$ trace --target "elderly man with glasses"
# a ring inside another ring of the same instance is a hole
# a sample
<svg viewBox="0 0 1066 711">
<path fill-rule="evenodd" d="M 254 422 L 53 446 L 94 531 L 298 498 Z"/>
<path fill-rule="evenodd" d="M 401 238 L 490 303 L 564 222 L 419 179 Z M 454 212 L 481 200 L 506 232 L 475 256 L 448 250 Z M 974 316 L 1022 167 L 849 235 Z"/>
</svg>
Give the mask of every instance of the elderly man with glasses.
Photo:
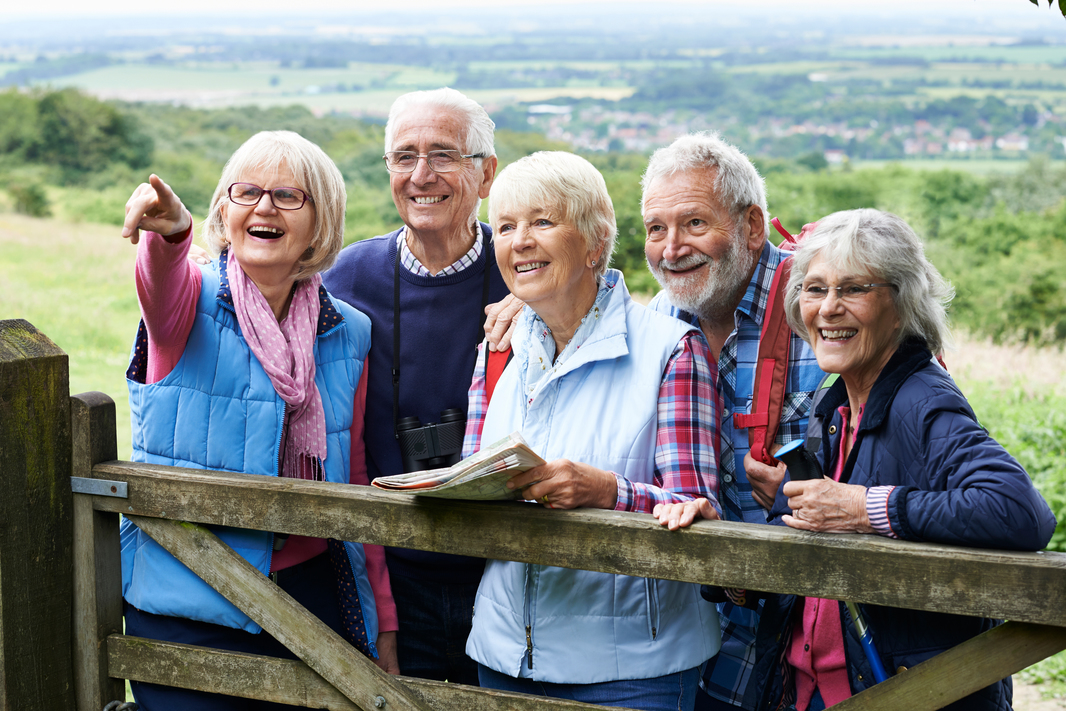
<svg viewBox="0 0 1066 711">
<path fill-rule="evenodd" d="M 486 305 L 500 300 L 508 293 L 490 248 L 491 228 L 477 219 L 480 200 L 487 197 L 497 168 L 493 139 L 494 124 L 482 107 L 456 90 L 446 88 L 403 95 L 393 103 L 386 128 L 384 166 L 389 171 L 392 195 L 404 226 L 392 233 L 353 244 L 343 249 L 335 266 L 323 276 L 329 292 L 370 316 L 372 324 L 364 441 L 369 478 L 448 465 L 458 459 L 464 431 L 467 396 Z M 481 559 L 388 547 L 387 560 L 398 617 L 398 657 L 401 674 L 477 685 L 477 666 L 464 652 L 471 625 L 473 603 L 485 562 Z"/>
</svg>

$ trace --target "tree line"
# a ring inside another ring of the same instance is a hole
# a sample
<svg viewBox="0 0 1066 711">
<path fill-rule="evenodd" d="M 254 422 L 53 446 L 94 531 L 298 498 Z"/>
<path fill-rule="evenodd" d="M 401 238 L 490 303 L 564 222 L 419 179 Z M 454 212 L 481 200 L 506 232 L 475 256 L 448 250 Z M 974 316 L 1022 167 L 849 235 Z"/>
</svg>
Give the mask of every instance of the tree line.
<svg viewBox="0 0 1066 711">
<path fill-rule="evenodd" d="M 348 184 L 347 242 L 384 233 L 399 226 L 382 160 L 383 126 L 343 116 L 316 117 L 301 106 L 265 109 L 250 107 L 204 110 L 162 105 L 107 103 L 66 88 L 60 91 L 0 92 L 0 188 L 7 190 L 9 207 L 34 215 L 56 214 L 69 219 L 120 224 L 126 196 L 153 171 L 171 184 L 195 215 L 204 215 L 226 158 L 251 134 L 264 129 L 293 129 L 319 144 L 336 162 Z M 981 337 L 1038 344 L 1066 344 L 1066 170 L 1038 157 L 1019 173 L 982 176 L 956 170 L 923 171 L 896 164 L 877 169 L 829 169 L 819 154 L 792 159 L 754 158 L 767 182 L 770 212 L 793 231 L 834 211 L 868 206 L 891 211 L 905 218 L 925 237 L 930 258 L 954 285 L 958 293 L 951 312 L 955 324 Z M 639 179 L 648 156 L 635 153 L 600 153 L 587 156 L 603 173 L 616 207 L 619 236 L 615 262 L 636 292 L 656 290 L 644 261 Z M 501 166 L 537 150 L 568 150 L 538 134 L 500 129 L 496 138 Z"/>
</svg>

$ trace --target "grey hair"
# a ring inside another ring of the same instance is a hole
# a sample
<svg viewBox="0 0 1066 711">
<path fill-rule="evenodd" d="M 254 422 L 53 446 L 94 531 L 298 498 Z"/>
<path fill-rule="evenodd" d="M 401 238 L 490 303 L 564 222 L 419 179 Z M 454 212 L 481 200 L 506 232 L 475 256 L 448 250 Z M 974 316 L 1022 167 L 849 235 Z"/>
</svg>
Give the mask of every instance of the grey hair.
<svg viewBox="0 0 1066 711">
<path fill-rule="evenodd" d="M 657 180 L 690 171 L 716 169 L 713 189 L 718 198 L 727 209 L 735 222 L 739 222 L 747 209 L 754 204 L 762 211 L 764 227 L 764 238 L 768 238 L 770 225 L 767 206 L 765 181 L 745 154 L 734 146 L 723 141 L 717 133 L 699 132 L 679 137 L 670 145 L 656 150 L 651 157 L 641 181 L 642 191 L 641 209 L 643 214 L 648 191 Z"/>
<path fill-rule="evenodd" d="M 488 157 L 496 155 L 494 144 L 494 133 L 495 125 L 483 107 L 457 90 L 447 87 L 433 90 L 410 92 L 397 98 L 391 106 L 385 130 L 385 152 L 391 151 L 400 118 L 413 109 L 435 109 L 445 112 L 453 112 L 462 116 L 465 132 L 460 137 L 461 150 L 466 154 L 478 154 Z"/>
<path fill-rule="evenodd" d="M 593 272 L 600 277 L 606 270 L 614 249 L 617 230 L 613 204 L 602 175 L 589 161 L 572 153 L 540 151 L 517 160 L 503 169 L 493 184 L 490 195 L 489 219 L 494 231 L 498 233 L 500 215 L 523 205 L 530 205 L 550 211 L 559 210 L 561 219 L 574 226 L 584 239 L 590 252 L 603 248 Z"/>
<path fill-rule="evenodd" d="M 222 214 L 224 205 L 228 204 L 228 188 L 248 172 L 259 169 L 279 169 L 284 166 L 294 175 L 296 186 L 309 194 L 311 204 L 302 208 L 315 210 L 314 230 L 309 250 L 296 264 L 295 279 L 303 280 L 332 266 L 343 245 L 346 192 L 343 177 L 334 163 L 319 146 L 292 131 L 263 131 L 249 138 L 228 160 L 212 198 L 208 215 L 203 227 L 203 237 L 210 250 L 218 254 L 227 245 L 225 221 Z"/>
<path fill-rule="evenodd" d="M 925 256 L 923 242 L 904 220 L 893 214 L 873 209 L 858 209 L 834 213 L 819 221 L 817 227 L 801 244 L 795 255 L 785 300 L 787 321 L 795 332 L 810 343 L 810 336 L 803 324 L 799 304 L 799 292 L 813 258 L 819 257 L 849 272 L 870 275 L 873 279 L 897 286 L 891 290 L 900 325 L 896 345 L 911 337 L 921 338 L 934 355 L 954 345 L 948 322 L 947 308 L 954 295 L 954 290 Z"/>
</svg>

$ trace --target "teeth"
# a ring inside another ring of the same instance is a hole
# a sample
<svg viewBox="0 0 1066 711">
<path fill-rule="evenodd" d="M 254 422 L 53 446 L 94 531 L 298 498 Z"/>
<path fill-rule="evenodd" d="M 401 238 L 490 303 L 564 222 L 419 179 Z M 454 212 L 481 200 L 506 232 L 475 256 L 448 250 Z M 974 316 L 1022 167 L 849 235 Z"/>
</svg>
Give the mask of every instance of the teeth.
<svg viewBox="0 0 1066 711">
<path fill-rule="evenodd" d="M 417 204 L 434 204 L 439 202 L 443 200 L 445 196 L 437 196 L 433 197 L 415 197 L 414 199 Z"/>
<path fill-rule="evenodd" d="M 546 262 L 533 262 L 517 266 L 515 270 L 519 273 L 523 273 L 536 269 L 546 267 L 548 263 Z"/>
<path fill-rule="evenodd" d="M 267 234 L 280 236 L 284 234 L 283 230 L 274 227 L 266 226 L 255 226 L 248 229 L 248 231 L 253 234 Z"/>
<path fill-rule="evenodd" d="M 831 340 L 846 339 L 854 336 L 857 332 L 857 330 L 850 329 L 832 330 L 821 329 L 821 337 L 825 340 Z"/>
</svg>

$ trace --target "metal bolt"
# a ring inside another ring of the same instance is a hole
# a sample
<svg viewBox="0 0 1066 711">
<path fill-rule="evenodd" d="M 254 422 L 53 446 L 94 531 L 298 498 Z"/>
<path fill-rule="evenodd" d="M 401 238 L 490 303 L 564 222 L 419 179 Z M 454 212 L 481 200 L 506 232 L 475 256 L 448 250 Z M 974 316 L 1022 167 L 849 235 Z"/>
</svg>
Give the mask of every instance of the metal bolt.
<svg viewBox="0 0 1066 711">
<path fill-rule="evenodd" d="M 115 486 L 111 486 L 109 490 L 113 493 L 117 493 L 117 487 Z"/>
<path fill-rule="evenodd" d="M 386 707 L 386 702 L 385 698 L 379 695 L 374 700 L 374 707 L 380 709 Z"/>
</svg>

